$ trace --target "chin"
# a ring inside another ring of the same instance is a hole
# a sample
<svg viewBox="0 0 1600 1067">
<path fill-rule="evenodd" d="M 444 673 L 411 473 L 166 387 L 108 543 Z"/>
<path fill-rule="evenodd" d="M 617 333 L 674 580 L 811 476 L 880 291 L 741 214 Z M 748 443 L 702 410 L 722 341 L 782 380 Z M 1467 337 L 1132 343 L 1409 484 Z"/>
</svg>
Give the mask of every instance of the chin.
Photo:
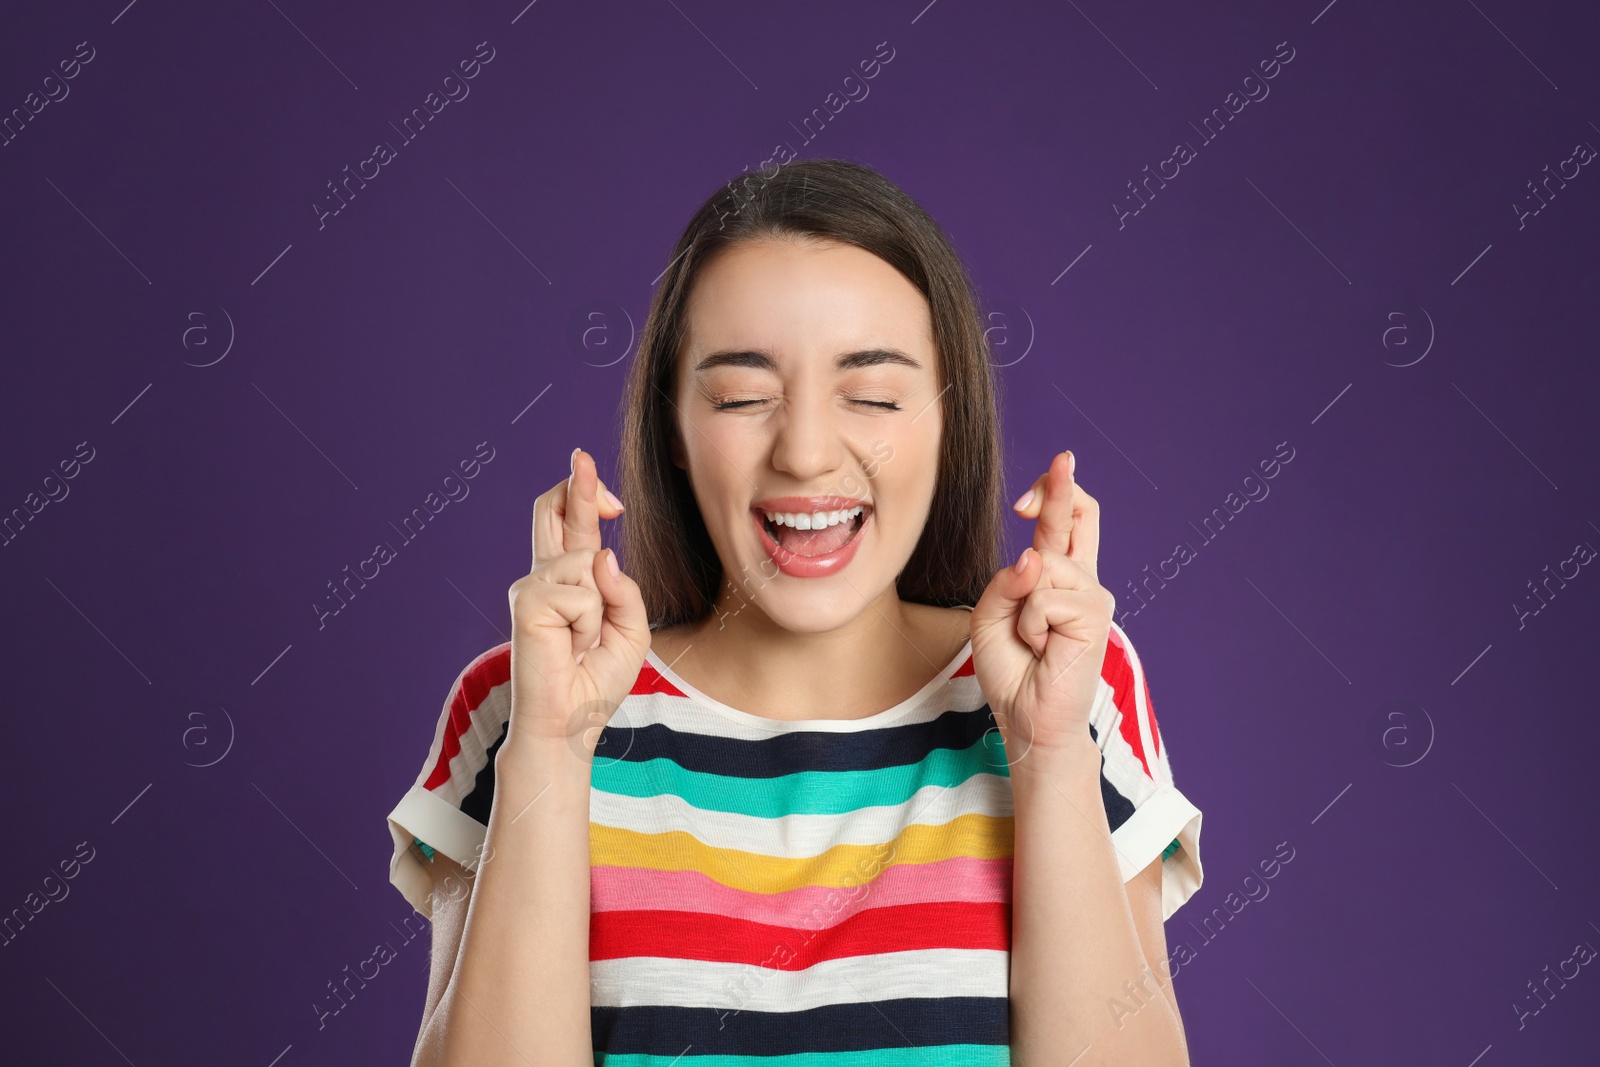
<svg viewBox="0 0 1600 1067">
<path fill-rule="evenodd" d="M 867 587 L 858 584 L 856 590 L 841 581 L 828 583 L 832 588 L 793 589 L 780 587 L 779 583 L 794 584 L 781 577 L 764 587 L 751 603 L 778 627 L 793 633 L 825 633 L 844 627 L 865 612 L 873 610 L 867 600 L 875 594 Z"/>
</svg>

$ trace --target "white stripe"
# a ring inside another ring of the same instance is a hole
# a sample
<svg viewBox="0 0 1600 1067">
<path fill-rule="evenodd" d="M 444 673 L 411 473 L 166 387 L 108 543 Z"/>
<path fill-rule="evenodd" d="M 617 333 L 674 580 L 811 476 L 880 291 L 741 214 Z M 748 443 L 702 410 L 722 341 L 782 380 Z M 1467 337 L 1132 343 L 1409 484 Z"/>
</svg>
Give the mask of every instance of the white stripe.
<svg viewBox="0 0 1600 1067">
<path fill-rule="evenodd" d="M 729 1011 L 801 1011 L 823 1006 L 916 997 L 1007 997 L 1009 972 L 1008 953 L 1000 950 L 930 949 L 849 957 L 824 961 L 797 972 L 745 964 L 649 957 L 633 957 L 592 962 L 590 1002 L 596 1007 L 659 1006 L 712 1008 Z"/>
<path fill-rule="evenodd" d="M 1158 784 L 1172 784 L 1169 768 L 1164 766 L 1164 755 L 1158 754 L 1150 722 L 1150 714 L 1146 697 L 1146 682 L 1141 662 L 1132 642 L 1118 626 L 1133 670 L 1135 698 L 1141 742 L 1146 758 L 1151 765 L 1153 774 Z"/>
<path fill-rule="evenodd" d="M 1112 836 L 1124 882 L 1131 880 L 1146 866 L 1157 859 L 1166 846 L 1177 838 L 1181 848 L 1162 862 L 1162 901 L 1164 921 L 1198 890 L 1203 880 L 1199 843 L 1202 814 L 1175 786 L 1163 785 L 1141 803 L 1134 813 Z"/>
<path fill-rule="evenodd" d="M 482 735 L 492 731 L 488 744 L 493 744 L 509 714 L 509 683 L 493 689 L 472 716 L 473 729 L 462 739 L 462 748 L 450 763 L 450 778 L 432 792 L 423 787 L 442 755 L 445 734 L 450 727 L 450 710 L 465 677 L 479 662 L 500 651 L 500 645 L 470 659 L 454 680 L 442 706 L 427 754 L 411 788 L 386 818 L 393 845 L 389 879 L 415 909 L 431 919 L 431 876 L 413 848 L 413 835 L 469 869 L 475 869 L 475 857 L 487 829 L 459 810 L 460 801 L 473 789 L 477 772 L 489 761 Z"/>
<path fill-rule="evenodd" d="M 1161 863 L 1163 922 L 1196 893 L 1204 881 L 1199 842 L 1203 813 L 1176 787 L 1166 747 L 1156 752 L 1143 668 L 1132 642 L 1117 626 L 1133 670 L 1135 705 L 1142 745 L 1151 769 L 1148 775 L 1137 755 L 1121 735 L 1119 713 L 1110 734 L 1104 737 L 1106 756 L 1104 771 L 1107 781 L 1136 806 L 1133 815 L 1111 835 L 1125 884 L 1156 859 L 1173 840 L 1179 840 L 1180 848 Z"/>
<path fill-rule="evenodd" d="M 1105 756 L 1102 771 L 1107 782 L 1120 794 L 1136 807 L 1158 788 L 1158 783 L 1148 776 L 1138 756 L 1122 734 L 1121 724 L 1123 716 L 1119 708 L 1103 737 L 1102 750 Z"/>
<path fill-rule="evenodd" d="M 1147 773 L 1139 757 L 1122 733 L 1123 711 L 1115 704 L 1113 687 L 1101 677 L 1102 691 L 1096 705 L 1103 718 L 1095 724 L 1099 745 L 1104 754 L 1103 775 L 1113 788 L 1137 808 L 1162 783 L 1150 775 L 1162 773 L 1154 765 L 1156 761 L 1152 759 L 1152 772 Z M 1136 686 L 1140 683 L 1140 676 L 1134 672 L 1133 681 Z M 1132 662 L 1130 642 L 1127 647 Z M 1136 700 L 1135 707 L 1136 712 L 1140 703 Z"/>
<path fill-rule="evenodd" d="M 642 798 L 591 790 L 590 820 L 597 824 L 649 834 L 683 831 L 709 846 L 783 858 L 815 858 L 835 845 L 874 845 L 891 841 L 913 820 L 917 825 L 939 826 L 968 813 L 1007 818 L 1015 814 L 1010 778 L 997 774 L 979 772 L 955 787 L 931 785 L 918 789 L 907 804 L 864 807 L 840 814 L 793 814 L 771 818 L 696 808 L 673 794 Z"/>
<path fill-rule="evenodd" d="M 460 748 L 449 764 L 450 778 L 432 791 L 437 795 L 457 805 L 476 788 L 476 776 L 489 762 L 488 749 L 499 740 L 510 717 L 511 684 L 510 679 L 489 690 L 482 701 L 471 713 L 468 727 L 459 737 Z M 449 713 L 447 703 L 439 728 L 441 744 Z M 431 761 L 424 770 L 423 778 L 433 769 Z M 433 755 L 434 762 L 439 757 L 436 751 Z"/>
<path fill-rule="evenodd" d="M 754 723 L 731 718 L 704 707 L 689 698 L 665 693 L 637 694 L 627 696 L 607 724 L 622 728 L 639 728 L 658 723 L 665 724 L 674 730 L 715 737 L 759 741 L 802 732 L 825 733 L 863 733 L 875 729 L 886 729 L 934 720 L 948 711 L 975 711 L 987 703 L 974 674 L 949 679 L 937 694 L 921 707 L 910 710 L 879 727 L 862 728 L 858 720 L 842 719 L 772 720 L 768 723 Z"/>
<path fill-rule="evenodd" d="M 471 871 L 477 870 L 477 860 L 487 829 L 451 803 L 419 785 L 408 791 L 386 818 L 394 848 L 390 869 L 390 880 L 414 908 L 431 919 L 431 874 L 413 847 L 412 837 L 418 838 Z"/>
</svg>

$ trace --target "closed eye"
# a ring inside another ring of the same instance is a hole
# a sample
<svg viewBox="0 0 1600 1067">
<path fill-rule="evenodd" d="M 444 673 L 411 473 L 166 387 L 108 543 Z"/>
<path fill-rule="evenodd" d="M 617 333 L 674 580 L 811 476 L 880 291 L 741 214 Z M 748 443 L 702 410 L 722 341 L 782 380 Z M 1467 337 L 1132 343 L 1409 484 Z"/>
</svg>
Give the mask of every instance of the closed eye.
<svg viewBox="0 0 1600 1067">
<path fill-rule="evenodd" d="M 733 410 L 750 405 L 764 403 L 764 398 L 748 399 L 718 402 L 713 405 L 713 409 L 718 411 Z M 890 401 L 880 401 L 850 398 L 850 402 L 878 408 L 883 410 L 894 411 L 901 410 L 900 404 Z"/>
</svg>

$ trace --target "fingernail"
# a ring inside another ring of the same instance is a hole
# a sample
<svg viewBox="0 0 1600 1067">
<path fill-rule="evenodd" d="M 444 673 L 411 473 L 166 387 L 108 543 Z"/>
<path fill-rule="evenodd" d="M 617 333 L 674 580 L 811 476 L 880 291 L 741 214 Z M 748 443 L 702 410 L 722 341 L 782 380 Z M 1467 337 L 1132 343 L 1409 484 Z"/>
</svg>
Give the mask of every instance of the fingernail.
<svg viewBox="0 0 1600 1067">
<path fill-rule="evenodd" d="M 606 554 L 606 562 L 609 573 L 614 578 L 619 576 L 620 571 L 614 550 L 607 549 Z"/>
<path fill-rule="evenodd" d="M 606 499 L 610 505 L 618 510 L 624 510 L 624 506 L 618 497 L 608 489 L 602 491 Z"/>
<path fill-rule="evenodd" d="M 1069 475 L 1075 475 L 1075 454 L 1069 450 L 1068 454 L 1069 458 Z"/>
<path fill-rule="evenodd" d="M 569 458 L 569 472 L 575 476 L 575 467 L 576 457 L 582 446 L 578 447 L 575 447 Z"/>
<path fill-rule="evenodd" d="M 1026 547 L 1019 556 L 1014 568 L 1015 572 L 1021 574 L 1024 570 L 1026 565 L 1028 549 Z"/>
<path fill-rule="evenodd" d="M 1013 508 L 1016 510 L 1023 510 L 1030 504 L 1035 495 L 1035 490 L 1030 488 L 1025 494 L 1014 503 Z"/>
</svg>

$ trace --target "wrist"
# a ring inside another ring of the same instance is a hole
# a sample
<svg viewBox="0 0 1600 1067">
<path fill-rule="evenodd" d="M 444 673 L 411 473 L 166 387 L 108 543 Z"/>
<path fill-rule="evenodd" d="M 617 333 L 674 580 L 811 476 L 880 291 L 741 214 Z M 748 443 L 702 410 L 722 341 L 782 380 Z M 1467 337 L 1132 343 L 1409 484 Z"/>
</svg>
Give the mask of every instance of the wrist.
<svg viewBox="0 0 1600 1067">
<path fill-rule="evenodd" d="M 496 782 L 509 778 L 521 782 L 537 783 L 536 789 L 548 784 L 569 783 L 587 788 L 590 782 L 593 757 L 592 747 L 581 732 L 569 736 L 528 734 L 520 734 L 514 728 L 508 732 L 495 758 Z"/>
<path fill-rule="evenodd" d="M 1097 798 L 1103 755 L 1093 738 L 1086 731 L 1082 736 L 1064 744 L 1045 746 L 1035 744 L 1022 753 L 1009 767 L 1014 792 L 1027 792 L 1053 782 L 1060 788 L 1091 786 Z"/>
</svg>

